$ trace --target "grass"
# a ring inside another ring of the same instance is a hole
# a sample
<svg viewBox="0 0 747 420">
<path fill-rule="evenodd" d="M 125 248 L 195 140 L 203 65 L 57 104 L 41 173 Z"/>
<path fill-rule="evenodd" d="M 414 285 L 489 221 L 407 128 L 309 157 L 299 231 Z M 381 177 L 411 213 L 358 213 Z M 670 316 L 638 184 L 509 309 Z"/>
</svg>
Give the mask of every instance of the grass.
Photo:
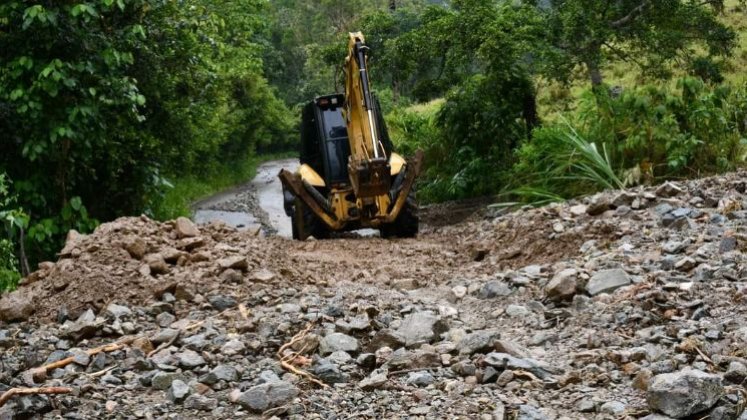
<svg viewBox="0 0 747 420">
<path fill-rule="evenodd" d="M 153 211 L 154 217 L 159 220 L 170 220 L 181 216 L 188 217 L 192 215 L 191 204 L 197 201 L 219 192 L 250 181 L 256 174 L 258 166 L 264 162 L 297 156 L 293 151 L 255 156 L 250 156 L 240 162 L 223 166 L 207 177 L 193 176 L 178 177 L 173 179 L 169 179 L 173 186 L 165 194 L 163 198 Z"/>
</svg>

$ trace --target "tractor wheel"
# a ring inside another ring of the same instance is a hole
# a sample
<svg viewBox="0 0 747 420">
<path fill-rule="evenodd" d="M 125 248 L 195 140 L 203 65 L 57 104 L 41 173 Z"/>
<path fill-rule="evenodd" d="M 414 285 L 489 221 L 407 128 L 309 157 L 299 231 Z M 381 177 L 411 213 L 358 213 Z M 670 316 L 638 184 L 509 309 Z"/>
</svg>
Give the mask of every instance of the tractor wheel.
<svg viewBox="0 0 747 420">
<path fill-rule="evenodd" d="M 384 225 L 380 228 L 381 236 L 384 238 L 398 237 L 403 238 L 411 238 L 417 236 L 419 227 L 418 208 L 414 190 L 411 190 L 404 205 L 395 221 L 390 224 Z"/>
<path fill-rule="evenodd" d="M 325 239 L 329 237 L 329 230 L 322 220 L 316 217 L 312 210 L 302 201 L 297 198 L 294 205 L 294 210 L 292 220 L 292 235 L 294 239 L 302 241 L 313 235 L 316 239 Z"/>
</svg>

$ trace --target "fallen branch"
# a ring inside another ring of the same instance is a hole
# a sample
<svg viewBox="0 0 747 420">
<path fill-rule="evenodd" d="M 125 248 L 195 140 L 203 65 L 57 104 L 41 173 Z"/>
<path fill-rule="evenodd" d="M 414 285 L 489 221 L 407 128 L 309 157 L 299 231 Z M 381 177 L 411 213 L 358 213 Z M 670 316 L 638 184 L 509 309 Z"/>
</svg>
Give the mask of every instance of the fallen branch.
<svg viewBox="0 0 747 420">
<path fill-rule="evenodd" d="M 11 398 L 16 395 L 27 395 L 50 394 L 65 394 L 70 393 L 73 391 L 71 388 L 63 387 L 44 387 L 40 388 L 13 388 L 0 395 L 0 408 Z"/>
<path fill-rule="evenodd" d="M 285 370 L 302 377 L 311 382 L 323 388 L 328 388 L 329 386 L 316 378 L 311 374 L 305 371 L 299 369 L 292 365 L 288 360 L 294 361 L 300 354 L 297 352 L 293 352 L 289 355 L 283 355 L 284 352 L 293 345 L 306 337 L 313 327 L 314 323 L 309 323 L 304 329 L 298 333 L 288 342 L 282 345 L 278 351 L 277 356 L 280 360 L 280 364 Z"/>
<path fill-rule="evenodd" d="M 87 355 L 94 356 L 100 353 L 105 353 L 117 351 L 127 347 L 139 337 L 129 337 L 118 342 L 102 346 L 92 349 L 86 351 Z M 66 358 L 46 365 L 31 369 L 32 374 L 34 378 L 45 377 L 47 373 L 53 370 L 67 366 L 75 360 L 74 356 Z"/>
</svg>

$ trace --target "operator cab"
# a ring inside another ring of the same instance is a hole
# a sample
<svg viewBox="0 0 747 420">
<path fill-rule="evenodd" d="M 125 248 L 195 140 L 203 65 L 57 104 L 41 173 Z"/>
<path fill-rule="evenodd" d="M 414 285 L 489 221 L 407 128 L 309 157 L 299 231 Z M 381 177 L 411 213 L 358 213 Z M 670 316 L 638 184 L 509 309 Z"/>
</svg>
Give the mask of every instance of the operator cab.
<svg viewBox="0 0 747 420">
<path fill-rule="evenodd" d="M 308 165 L 323 177 L 327 186 L 335 184 L 344 184 L 349 182 L 348 173 L 348 159 L 350 155 L 350 146 L 347 133 L 347 126 L 342 112 L 344 103 L 344 95 L 338 94 L 318 97 L 303 108 L 302 115 L 301 140 L 300 163 Z"/>
</svg>

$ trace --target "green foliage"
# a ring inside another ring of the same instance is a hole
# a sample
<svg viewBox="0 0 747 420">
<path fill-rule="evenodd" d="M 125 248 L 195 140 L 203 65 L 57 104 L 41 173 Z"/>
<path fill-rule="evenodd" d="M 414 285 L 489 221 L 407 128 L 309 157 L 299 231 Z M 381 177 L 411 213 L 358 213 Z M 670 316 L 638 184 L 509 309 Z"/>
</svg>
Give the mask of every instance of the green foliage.
<svg viewBox="0 0 747 420">
<path fill-rule="evenodd" d="M 625 185 L 651 181 L 656 178 L 674 178 L 717 173 L 734 169 L 744 163 L 747 143 L 747 128 L 745 124 L 747 116 L 747 86 L 734 88 L 727 85 L 711 86 L 696 78 L 683 78 L 676 83 L 676 89 L 652 85 L 624 92 L 618 97 L 589 92 L 583 97 L 578 113 L 567 123 L 550 125 L 535 131 L 532 140 L 524 143 L 517 152 L 517 164 L 512 168 L 513 191 L 532 202 L 532 196 L 521 193 L 520 188 L 526 186 L 565 197 L 571 197 L 607 188 L 621 188 Z"/>
<path fill-rule="evenodd" d="M 27 222 L 27 218 L 20 209 L 15 208 L 15 198 L 10 194 L 9 183 L 4 173 L 0 173 L 0 223 L 2 236 L 0 236 L 0 293 L 9 290 L 13 290 L 16 286 L 21 276 L 19 271 L 19 263 L 16 256 L 15 235 L 18 229 L 22 229 Z"/>
<path fill-rule="evenodd" d="M 0 137 L 2 149 L 0 167 L 14 179 L 20 205 L 30 214 L 26 235 L 32 261 L 54 254 L 68 229 L 91 230 L 99 220 L 108 220 L 118 216 L 152 212 L 164 198 L 168 177 L 207 177 L 233 162 L 243 162 L 257 151 L 289 150 L 295 119 L 263 76 L 263 64 L 266 3 L 261 0 L 189 0 L 182 2 L 155 0 L 99 0 L 80 3 L 12 0 L 0 4 Z"/>
<path fill-rule="evenodd" d="M 723 24 L 718 18 L 718 14 L 725 12 L 724 0 L 697 2 L 686 0 L 658 1 L 623 0 L 614 2 L 594 0 L 563 0 L 552 2 L 552 6 L 543 10 L 548 32 L 547 42 L 558 52 L 555 59 L 545 67 L 548 75 L 562 81 L 569 81 L 576 66 L 584 66 L 593 85 L 598 87 L 603 82 L 602 67 L 611 60 L 623 60 L 631 63 L 649 75 L 668 77 L 671 71 L 668 65 L 676 60 L 688 61 L 694 56 L 693 47 L 703 48 L 711 56 L 726 56 L 734 49 L 737 39 L 734 30 Z"/>
</svg>

